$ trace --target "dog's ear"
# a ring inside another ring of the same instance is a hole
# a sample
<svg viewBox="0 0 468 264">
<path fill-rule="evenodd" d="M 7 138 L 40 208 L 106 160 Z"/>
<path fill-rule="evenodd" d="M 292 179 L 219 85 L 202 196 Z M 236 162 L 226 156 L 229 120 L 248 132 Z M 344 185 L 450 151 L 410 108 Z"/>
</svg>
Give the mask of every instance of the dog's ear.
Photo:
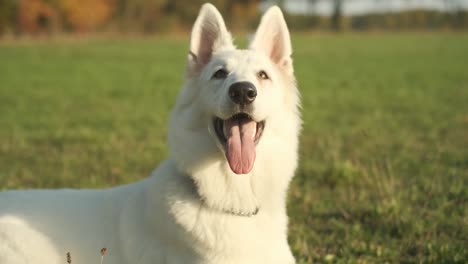
<svg viewBox="0 0 468 264">
<path fill-rule="evenodd" d="M 231 35 L 227 30 L 223 19 L 220 13 L 212 4 L 206 3 L 202 7 L 192 29 L 189 56 L 189 67 L 193 70 L 199 70 L 209 62 L 213 53 L 221 49 L 230 49 L 234 48 Z"/>
<path fill-rule="evenodd" d="M 250 49 L 264 52 L 270 59 L 284 70 L 291 74 L 293 71 L 291 56 L 292 52 L 290 36 L 287 26 L 282 13 L 279 7 L 275 6 L 269 8 L 263 16 L 253 39 L 249 47 Z"/>
</svg>

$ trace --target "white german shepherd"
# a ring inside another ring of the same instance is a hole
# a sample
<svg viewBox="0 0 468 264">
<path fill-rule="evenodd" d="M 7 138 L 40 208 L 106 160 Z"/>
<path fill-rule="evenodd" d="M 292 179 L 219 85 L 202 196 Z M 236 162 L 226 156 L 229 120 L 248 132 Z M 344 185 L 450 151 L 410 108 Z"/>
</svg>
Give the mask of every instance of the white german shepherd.
<svg viewBox="0 0 468 264">
<path fill-rule="evenodd" d="M 301 124 L 299 112 L 299 96 L 293 73 L 290 38 L 282 13 L 278 7 L 271 7 L 263 17 L 255 36 L 247 50 L 236 49 L 220 13 L 210 4 L 204 4 L 192 30 L 185 82 L 170 118 L 169 141 L 170 157 L 145 180 L 132 184 L 106 190 L 44 190 L 8 191 L 0 194 L 0 264 L 53 264 L 66 262 L 66 252 L 70 252 L 73 264 L 99 263 L 99 249 L 108 247 L 104 262 L 109 264 L 208 263 L 277 263 L 286 264 L 295 262 L 287 242 L 286 193 L 297 164 L 298 135 Z"/>
</svg>

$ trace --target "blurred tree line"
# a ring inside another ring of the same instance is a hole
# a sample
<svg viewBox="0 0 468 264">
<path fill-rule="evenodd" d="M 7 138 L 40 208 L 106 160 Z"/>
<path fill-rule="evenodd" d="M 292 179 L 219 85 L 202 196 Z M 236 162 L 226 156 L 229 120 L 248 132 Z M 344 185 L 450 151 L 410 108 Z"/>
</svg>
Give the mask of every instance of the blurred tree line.
<svg viewBox="0 0 468 264">
<path fill-rule="evenodd" d="M 137 32 L 146 33 L 184 30 L 188 30 L 192 25 L 200 7 L 207 0 L 194 0 L 190 1 L 174 0 L 0 0 L 0 34 L 8 33 L 17 34 L 50 34 L 64 32 L 101 32 L 105 31 L 116 32 Z M 225 16 L 230 25 L 236 29 L 242 29 L 248 27 L 251 22 L 257 19 L 259 0 L 212 0 L 211 2 L 216 5 Z M 243 19 L 232 19 L 235 17 Z"/>
<path fill-rule="evenodd" d="M 132 32 L 146 33 L 184 31 L 189 30 L 201 6 L 207 0 L 194 0 L 190 1 L 174 0 L 0 0 L 0 34 L 10 33 L 15 35 L 26 34 L 51 34 L 65 32 L 119 32 L 123 33 Z M 303 31 L 314 30 L 399 30 L 444 29 L 448 28 L 463 29 L 468 28 L 468 13 L 463 10 L 456 10 L 450 13 L 446 12 L 417 10 L 398 13 L 371 14 L 349 17 L 342 15 L 342 5 L 344 0 L 331 0 L 334 5 L 332 16 L 304 15 L 286 14 L 289 26 L 293 30 Z M 223 14 L 232 30 L 242 30 L 249 29 L 258 22 L 260 13 L 259 8 L 260 0 L 210 0 Z M 284 4 L 284 0 L 276 2 L 280 5 Z M 315 0 L 309 0 L 312 7 Z"/>
<path fill-rule="evenodd" d="M 468 29 L 468 12 L 460 7 L 455 0 L 442 0 L 447 8 L 451 12 L 446 12 L 431 10 L 411 10 L 398 12 L 390 11 L 386 13 L 371 13 L 362 15 L 346 16 L 343 13 L 343 5 L 346 0 L 329 0 L 334 8 L 330 17 L 315 15 L 300 15 L 286 14 L 289 26 L 295 30 L 303 31 L 314 30 L 331 30 L 335 31 L 352 30 L 356 31 L 373 30 L 404 31 L 402 30 L 443 30 L 447 29 L 464 30 Z M 319 0 L 307 0 L 309 10 L 313 10 L 314 6 Z"/>
</svg>

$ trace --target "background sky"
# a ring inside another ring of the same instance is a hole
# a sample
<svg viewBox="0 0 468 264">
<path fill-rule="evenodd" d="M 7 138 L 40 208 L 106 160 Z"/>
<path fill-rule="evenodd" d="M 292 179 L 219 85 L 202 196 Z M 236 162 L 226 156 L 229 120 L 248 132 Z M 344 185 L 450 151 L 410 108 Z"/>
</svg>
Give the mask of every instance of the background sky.
<svg viewBox="0 0 468 264">
<path fill-rule="evenodd" d="M 403 11 L 419 9 L 445 11 L 450 12 L 459 9 L 468 9 L 468 0 L 343 0 L 343 13 L 346 15 L 358 15 L 370 13 L 398 12 Z M 308 14 L 331 15 L 334 7 L 334 0 L 284 0 L 284 7 L 288 12 L 296 14 Z M 263 1 L 262 8 L 264 8 L 281 1 Z"/>
</svg>

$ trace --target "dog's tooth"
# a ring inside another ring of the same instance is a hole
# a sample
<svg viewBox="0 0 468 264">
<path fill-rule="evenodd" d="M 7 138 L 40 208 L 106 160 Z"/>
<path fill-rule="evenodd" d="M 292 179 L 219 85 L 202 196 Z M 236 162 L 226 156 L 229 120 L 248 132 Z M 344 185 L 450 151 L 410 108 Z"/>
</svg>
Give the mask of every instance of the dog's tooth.
<svg viewBox="0 0 468 264">
<path fill-rule="evenodd" d="M 252 131 L 252 139 L 255 140 L 256 132 L 257 132 L 257 128 L 256 125 Z"/>
</svg>

